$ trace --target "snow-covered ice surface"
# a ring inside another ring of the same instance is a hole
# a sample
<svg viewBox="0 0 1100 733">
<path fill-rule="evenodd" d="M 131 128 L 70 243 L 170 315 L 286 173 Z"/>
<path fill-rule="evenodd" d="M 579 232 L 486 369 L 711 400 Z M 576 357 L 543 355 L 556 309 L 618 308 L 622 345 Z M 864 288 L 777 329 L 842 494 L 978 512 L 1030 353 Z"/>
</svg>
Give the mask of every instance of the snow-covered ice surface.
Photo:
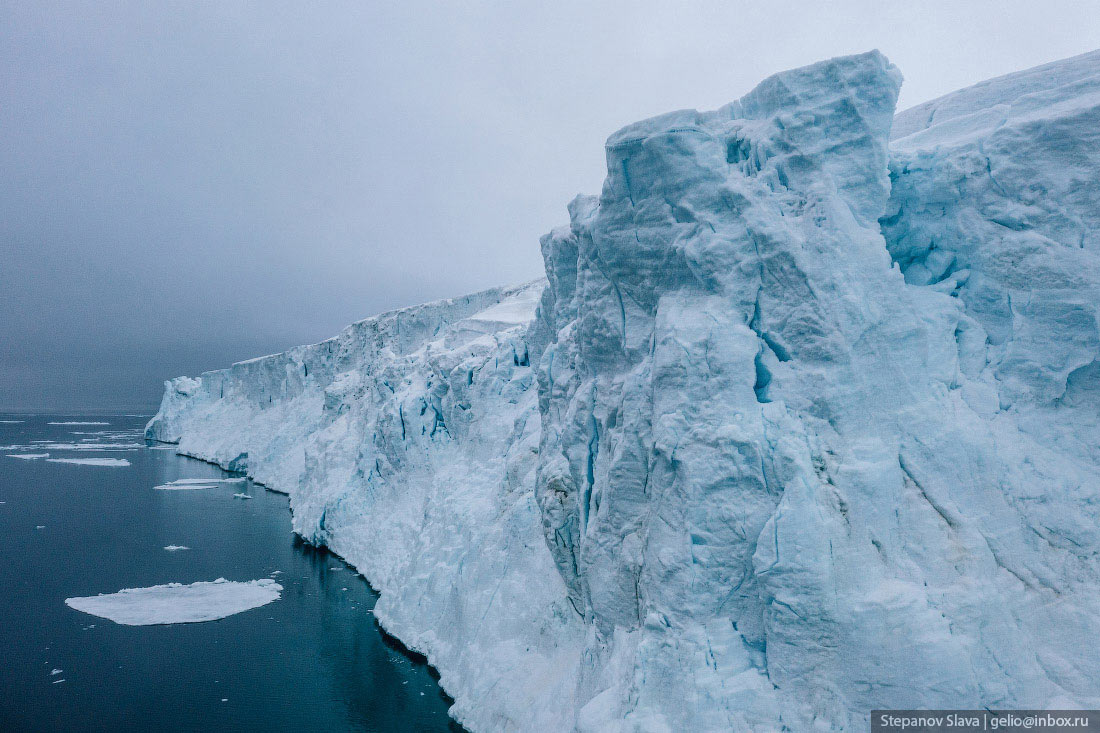
<svg viewBox="0 0 1100 733">
<path fill-rule="evenodd" d="M 601 196 L 574 199 L 569 222 L 542 239 L 548 281 L 391 312 L 353 325 L 332 340 L 171 382 L 146 435 L 291 494 L 295 532 L 344 556 L 381 592 L 376 614 L 384 627 L 437 666 L 457 719 L 472 730 L 848 730 L 865 728 L 871 708 L 1100 707 L 1100 650 L 1081 642 L 1100 633 L 1100 427 L 1100 287 L 1099 53 L 990 81 L 893 117 L 901 75 L 874 51 L 778 74 L 720 111 L 677 111 L 624 128 L 606 143 L 608 174 Z"/>
<path fill-rule="evenodd" d="M 210 582 L 198 582 L 187 585 L 172 583 L 142 588 L 124 589 L 115 593 L 65 599 L 65 603 L 78 611 L 105 618 L 124 625 L 148 625 L 202 622 L 223 618 L 264 605 L 278 599 L 283 587 L 270 578 L 243 582 L 229 581 L 223 578 Z"/>
<path fill-rule="evenodd" d="M 91 466 L 116 467 L 123 467 L 131 465 L 129 461 L 124 459 L 101 457 L 90 457 L 86 458 L 48 458 L 47 461 L 57 463 L 62 463 Z"/>
</svg>

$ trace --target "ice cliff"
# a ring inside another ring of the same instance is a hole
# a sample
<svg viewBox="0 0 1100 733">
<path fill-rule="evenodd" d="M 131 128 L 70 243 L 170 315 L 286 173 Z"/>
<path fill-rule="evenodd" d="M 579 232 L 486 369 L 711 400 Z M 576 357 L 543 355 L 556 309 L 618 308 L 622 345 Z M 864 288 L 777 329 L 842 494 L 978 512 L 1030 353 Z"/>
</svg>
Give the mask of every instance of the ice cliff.
<svg viewBox="0 0 1100 733">
<path fill-rule="evenodd" d="M 679 111 L 627 127 L 608 139 L 604 191 L 570 203 L 570 224 L 542 238 L 547 281 L 397 311 L 355 324 L 330 341 L 172 381 L 146 435 L 290 493 L 296 532 L 347 557 L 382 594 L 375 614 L 386 628 L 435 663 L 459 721 L 474 731 L 846 730 L 864 728 L 872 707 L 1100 707 L 1100 650 L 1080 641 L 1100 634 L 1100 314 L 1100 52 L 982 83 L 893 117 L 901 74 L 874 51 L 778 74 L 720 111 Z"/>
</svg>

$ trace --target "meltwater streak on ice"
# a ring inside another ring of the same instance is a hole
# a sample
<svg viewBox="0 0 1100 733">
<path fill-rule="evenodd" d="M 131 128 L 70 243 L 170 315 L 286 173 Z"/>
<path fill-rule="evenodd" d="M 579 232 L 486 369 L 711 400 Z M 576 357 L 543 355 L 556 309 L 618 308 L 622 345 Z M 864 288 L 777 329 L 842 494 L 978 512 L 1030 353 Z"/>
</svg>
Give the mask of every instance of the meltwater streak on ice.
<svg viewBox="0 0 1100 733">
<path fill-rule="evenodd" d="M 331 554 L 292 540 L 286 497 L 250 486 L 251 502 L 232 498 L 244 483 L 206 464 L 165 451 L 142 449 L 126 454 L 132 466 L 112 469 L 0 458 L 0 586 L 0 648 L 4 649 L 3 694 L 0 698 L 0 730 L 73 731 L 126 730 L 341 730 L 448 731 L 447 704 L 429 670 L 381 635 L 370 614 L 376 596 L 351 572 Z M 284 588 L 278 601 L 219 620 L 170 626 L 124 626 L 68 608 L 65 598 L 174 582 L 210 581 L 221 576 L 233 579 L 272 578 Z M 55 417 L 22 416 L 19 422 L 0 423 L 0 444 L 33 445 L 36 440 L 63 441 L 70 428 L 45 425 Z M 198 492 L 160 492 L 151 487 L 182 478 L 217 482 L 216 489 Z M 127 432 L 131 440 L 140 435 L 145 418 L 102 417 Z"/>
<path fill-rule="evenodd" d="M 542 239 L 548 281 L 419 306 L 359 322 L 329 341 L 171 382 L 146 434 L 290 493 L 296 531 L 347 556 L 382 592 L 376 612 L 387 628 L 438 665 L 456 717 L 473 730 L 848 730 L 866 727 L 871 708 L 1100 707 L 1100 649 L 1080 642 L 1100 634 L 1100 444 L 1099 228 L 1100 54 L 1090 54 L 976 86 L 898 116 L 893 146 L 888 145 L 900 75 L 879 53 L 869 53 L 783 72 L 718 112 L 679 111 L 632 125 L 609 138 L 604 191 L 570 203 L 570 223 Z"/>
</svg>

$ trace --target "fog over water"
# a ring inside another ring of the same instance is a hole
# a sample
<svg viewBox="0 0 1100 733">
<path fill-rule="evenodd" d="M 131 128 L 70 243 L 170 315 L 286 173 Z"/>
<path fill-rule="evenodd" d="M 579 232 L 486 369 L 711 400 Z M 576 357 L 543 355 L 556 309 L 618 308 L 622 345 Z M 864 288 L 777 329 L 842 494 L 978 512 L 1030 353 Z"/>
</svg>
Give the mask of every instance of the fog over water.
<svg viewBox="0 0 1100 733">
<path fill-rule="evenodd" d="M 542 275 L 537 236 L 566 220 L 565 205 L 577 192 L 598 193 L 603 174 L 602 142 L 614 129 L 637 119 L 682 107 L 713 108 L 741 95 L 770 73 L 841 54 L 880 48 L 907 76 L 900 105 L 905 107 L 989 77 L 1100 47 L 1094 2 L 874 2 L 510 3 L 69 3 L 0 1 L 0 409 L 100 409 L 155 405 L 163 379 L 329 337 L 348 323 L 379 311 Z"/>
</svg>

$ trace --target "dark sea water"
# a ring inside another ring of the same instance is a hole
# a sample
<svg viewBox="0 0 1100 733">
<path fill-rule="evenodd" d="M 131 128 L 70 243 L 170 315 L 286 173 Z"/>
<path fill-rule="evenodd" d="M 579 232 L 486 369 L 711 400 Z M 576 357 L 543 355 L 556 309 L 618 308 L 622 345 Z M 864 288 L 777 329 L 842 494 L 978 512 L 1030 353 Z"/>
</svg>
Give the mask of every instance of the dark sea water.
<svg viewBox="0 0 1100 733">
<path fill-rule="evenodd" d="M 337 557 L 298 542 L 291 533 L 288 499 L 253 484 L 220 484 L 215 490 L 157 491 L 152 487 L 180 478 L 228 477 L 215 466 L 146 447 L 139 434 L 149 416 L 0 416 L 0 420 L 24 420 L 0 426 L 0 551 L 0 731 L 73 731 L 440 731 L 455 730 L 446 713 L 448 704 L 428 667 L 382 633 L 370 613 L 376 597 L 367 584 Z M 284 587 L 280 600 L 221 620 L 177 625 L 125 626 L 68 608 L 63 599 L 173 582 L 211 581 L 220 577 L 242 581 L 273 577 Z M 76 465 L 7 457 L 28 452 L 50 453 L 50 458 L 107 457 L 128 459 L 130 467 Z M 63 443 L 140 443 L 142 447 L 111 451 L 10 447 L 44 445 L 36 440 Z M 100 421 L 107 426 L 46 425 L 51 421 Z M 165 552 L 166 545 L 185 545 L 187 551 Z M 239 491 L 253 496 L 249 501 L 232 496 Z"/>
</svg>

